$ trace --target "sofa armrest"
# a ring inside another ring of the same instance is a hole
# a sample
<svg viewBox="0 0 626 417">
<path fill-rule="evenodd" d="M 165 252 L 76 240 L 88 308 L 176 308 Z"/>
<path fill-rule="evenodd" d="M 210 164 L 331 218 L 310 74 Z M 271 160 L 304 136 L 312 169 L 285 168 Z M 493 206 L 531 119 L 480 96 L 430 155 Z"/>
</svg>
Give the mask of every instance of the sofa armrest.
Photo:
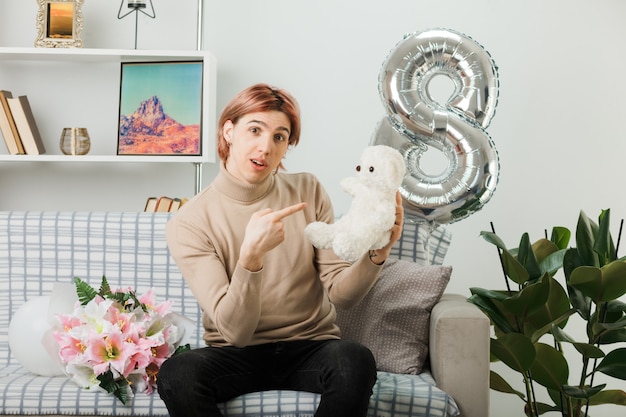
<svg viewBox="0 0 626 417">
<path fill-rule="evenodd" d="M 485 417 L 489 416 L 490 324 L 489 319 L 475 306 L 467 301 L 467 298 L 457 294 L 445 294 L 431 312 L 429 352 L 431 371 L 439 387 L 453 397 L 459 406 L 462 417 Z"/>
</svg>

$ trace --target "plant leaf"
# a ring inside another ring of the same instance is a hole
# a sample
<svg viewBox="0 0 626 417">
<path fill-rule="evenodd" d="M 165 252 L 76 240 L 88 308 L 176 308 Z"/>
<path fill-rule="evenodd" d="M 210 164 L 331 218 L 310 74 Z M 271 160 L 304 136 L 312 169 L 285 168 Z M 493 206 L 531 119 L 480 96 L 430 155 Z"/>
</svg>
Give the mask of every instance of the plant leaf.
<svg viewBox="0 0 626 417">
<path fill-rule="evenodd" d="M 596 368 L 595 370 L 618 379 L 626 380 L 626 348 L 618 348 L 608 353 Z"/>
<path fill-rule="evenodd" d="M 623 316 L 618 320 L 614 322 L 596 323 L 594 326 L 594 328 L 605 330 L 611 330 L 622 329 L 626 328 L 626 316 Z"/>
<path fill-rule="evenodd" d="M 562 353 L 558 351 L 552 346 L 542 343 L 535 343 L 536 357 L 530 369 L 533 379 L 538 383 L 545 387 L 556 390 L 562 390 L 562 386 L 567 384 L 569 373 L 569 369 L 568 364 Z"/>
<path fill-rule="evenodd" d="M 523 233 L 518 250 L 517 259 L 527 272 L 530 280 L 535 280 L 540 278 L 542 274 L 541 273 L 538 262 L 533 249 L 533 245 L 531 245 L 528 233 Z"/>
<path fill-rule="evenodd" d="M 563 266 L 563 262 L 565 254 L 567 250 L 563 249 L 555 252 L 551 253 L 542 259 L 539 264 L 542 274 L 547 273 L 552 276 Z"/>
<path fill-rule="evenodd" d="M 557 326 L 553 325 L 552 328 L 552 333 L 554 337 L 555 341 L 559 342 L 576 343 L 576 341 L 564 331 L 564 330 Z"/>
<path fill-rule="evenodd" d="M 606 345 L 615 343 L 619 343 L 626 342 L 626 329 L 621 329 L 619 330 L 610 330 L 602 333 L 601 337 L 598 343 L 602 345 Z"/>
<path fill-rule="evenodd" d="M 550 405 L 545 403 L 540 402 L 536 402 L 536 404 L 539 416 L 548 412 L 560 412 L 561 410 L 560 408 L 554 405 Z M 526 415 L 530 415 L 527 410 L 527 405 L 525 405 L 525 407 Z"/>
<path fill-rule="evenodd" d="M 604 390 L 590 398 L 590 405 L 613 404 L 617 405 L 626 406 L 626 393 L 622 390 Z"/>
<path fill-rule="evenodd" d="M 597 235 L 598 227 L 594 222 L 590 220 L 584 212 L 580 211 L 579 217 L 576 230 L 576 248 L 584 264 L 582 265 L 600 267 L 597 255 L 593 249 L 595 242 L 595 236 Z"/>
<path fill-rule="evenodd" d="M 501 291 L 497 291 L 485 289 L 477 287 L 471 287 L 470 292 L 474 295 L 478 295 L 484 298 L 492 299 L 494 300 L 501 301 L 505 300 L 508 296 Z"/>
<path fill-rule="evenodd" d="M 530 278 L 529 274 L 525 267 L 519 262 L 517 258 L 513 256 L 510 252 L 506 250 L 502 252 L 502 258 L 505 272 L 507 276 L 517 284 L 522 285 L 527 282 Z"/>
<path fill-rule="evenodd" d="M 186 345 L 181 345 L 177 347 L 172 355 L 173 356 L 181 353 L 186 352 L 191 350 L 190 344 L 184 344 Z"/>
<path fill-rule="evenodd" d="M 103 275 L 101 280 L 101 284 L 98 293 L 100 295 L 104 298 L 107 298 L 112 295 L 112 292 L 109 284 L 106 278 L 107 277 Z"/>
<path fill-rule="evenodd" d="M 513 369 L 519 372 L 525 373 L 532 365 L 536 355 L 535 348 L 529 339 L 524 335 L 517 333 L 509 333 L 501 335 L 498 339 L 491 338 L 491 353 L 508 366 Z"/>
<path fill-rule="evenodd" d="M 593 387 L 586 386 L 581 388 L 577 386 L 573 386 L 565 385 L 563 387 L 563 391 L 567 396 L 578 399 L 587 399 L 599 393 L 607 384 L 602 384 L 597 386 Z"/>
<path fill-rule="evenodd" d="M 512 313 L 521 316 L 523 320 L 529 314 L 543 307 L 546 303 L 550 294 L 550 281 L 547 275 L 540 280 L 523 288 L 521 291 L 503 301 L 503 304 L 507 310 Z"/>
<path fill-rule="evenodd" d="M 507 248 L 505 244 L 499 236 L 492 232 L 486 231 L 481 231 L 480 234 L 486 241 L 494 245 L 500 249 L 501 250 L 507 250 Z"/>
<path fill-rule="evenodd" d="M 553 332 L 553 327 L 561 328 L 557 326 L 562 326 L 571 315 L 575 313 L 575 309 L 570 309 L 563 314 L 552 321 L 541 327 L 537 329 L 531 334 L 530 338 L 533 343 L 537 342 L 542 336 L 549 332 Z"/>
<path fill-rule="evenodd" d="M 527 316 L 525 322 L 525 329 L 528 328 L 526 333 L 531 332 L 536 332 L 536 329 L 544 329 L 544 333 L 551 330 L 551 324 L 555 324 L 562 327 L 566 325 L 568 317 L 575 311 L 570 309 L 570 303 L 567 294 L 559 282 L 550 276 L 545 275 L 543 279 L 549 282 L 549 294 L 547 300 L 535 311 Z M 541 335 L 533 333 L 532 339 L 534 343 Z"/>
<path fill-rule="evenodd" d="M 606 308 L 609 313 L 625 313 L 626 311 L 626 303 L 623 302 L 619 300 L 612 300 L 614 301 L 609 301 Z"/>
<path fill-rule="evenodd" d="M 468 301 L 480 308 L 483 313 L 488 316 L 493 326 L 505 333 L 517 332 L 516 330 L 506 318 L 492 300 L 486 296 L 477 292 L 475 294 L 468 298 Z M 475 288 L 471 288 L 472 293 L 480 289 Z"/>
<path fill-rule="evenodd" d="M 572 344 L 576 349 L 580 353 L 587 358 L 600 358 L 605 356 L 604 352 L 600 349 L 594 345 L 586 343 L 577 342 L 563 331 L 562 329 L 557 326 L 553 326 L 552 333 L 554 337 L 557 342 L 564 342 Z"/>
<path fill-rule="evenodd" d="M 626 262 L 617 260 L 601 268 L 586 266 L 579 267 L 572 271 L 570 279 L 570 284 L 581 291 L 585 295 L 589 297 L 597 304 L 617 299 L 626 293 Z"/>
<path fill-rule="evenodd" d="M 571 236 L 571 231 L 564 227 L 560 227 L 556 226 L 552 229 L 551 240 L 560 250 L 565 249 L 568 247 Z"/>
<path fill-rule="evenodd" d="M 76 288 L 76 290 L 79 301 L 83 306 L 87 304 L 97 296 L 98 294 L 94 288 L 90 286 L 87 282 L 78 277 L 74 277 L 74 281 Z"/>
<path fill-rule="evenodd" d="M 522 392 L 516 390 L 498 374 L 494 371 L 490 371 L 490 388 L 496 391 L 506 393 L 515 394 L 524 401 L 526 401 L 525 396 Z"/>
<path fill-rule="evenodd" d="M 585 321 L 589 321 L 591 314 L 591 306 L 592 302 L 590 298 L 584 295 L 581 291 L 570 284 L 571 274 L 576 268 L 583 265 L 582 260 L 576 249 L 569 249 L 565 254 L 563 261 L 563 268 L 567 286 L 567 290 L 570 298 L 570 302 L 577 312 Z"/>
<path fill-rule="evenodd" d="M 602 211 L 599 217 L 599 226 L 597 236 L 595 240 L 593 248 L 599 258 L 600 266 L 608 264 L 616 259 L 615 247 L 610 232 L 610 209 Z"/>
<path fill-rule="evenodd" d="M 563 407 L 563 400 L 567 401 L 566 397 L 565 396 L 561 390 L 546 389 L 550 398 L 553 400 L 558 411 L 560 411 Z"/>
<path fill-rule="evenodd" d="M 538 262 L 538 265 L 547 257 L 552 254 L 559 251 L 558 247 L 551 241 L 547 239 L 543 238 L 533 243 L 531 247 L 537 262 Z"/>
<path fill-rule="evenodd" d="M 128 397 L 128 381 L 123 378 L 115 379 L 111 371 L 106 372 L 95 377 L 100 381 L 100 386 L 109 393 L 113 394 L 116 397 L 123 403 L 121 404 L 126 404 Z"/>
</svg>

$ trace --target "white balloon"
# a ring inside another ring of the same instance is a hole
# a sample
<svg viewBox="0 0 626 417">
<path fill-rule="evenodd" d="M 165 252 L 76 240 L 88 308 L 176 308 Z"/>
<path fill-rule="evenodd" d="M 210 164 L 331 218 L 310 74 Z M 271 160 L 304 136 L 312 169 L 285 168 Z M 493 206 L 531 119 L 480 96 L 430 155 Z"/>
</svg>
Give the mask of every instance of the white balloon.
<svg viewBox="0 0 626 417">
<path fill-rule="evenodd" d="M 67 315 L 73 313 L 75 304 L 78 302 L 78 298 L 75 285 L 71 283 L 55 282 L 50 295 L 49 307 L 47 315 L 49 324 L 54 327 L 59 324 L 57 317 L 59 315 Z"/>
<path fill-rule="evenodd" d="M 51 329 L 48 319 L 48 313 L 50 302 L 50 296 L 39 296 L 31 298 L 15 311 L 10 322 L 8 332 L 9 344 L 12 354 L 19 363 L 30 372 L 38 375 L 47 376 L 64 375 L 56 359 L 51 357 L 44 345 L 44 339 L 49 337 Z"/>
</svg>

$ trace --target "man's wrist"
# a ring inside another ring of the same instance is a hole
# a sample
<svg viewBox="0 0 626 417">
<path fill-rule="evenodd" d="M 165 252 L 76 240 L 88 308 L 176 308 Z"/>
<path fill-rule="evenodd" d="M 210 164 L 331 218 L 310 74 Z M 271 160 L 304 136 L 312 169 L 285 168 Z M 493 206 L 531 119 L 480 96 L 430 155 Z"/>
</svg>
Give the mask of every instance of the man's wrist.
<svg viewBox="0 0 626 417">
<path fill-rule="evenodd" d="M 385 261 L 387 258 L 387 256 L 383 256 L 385 255 L 379 253 L 375 250 L 370 250 L 369 253 L 369 257 L 372 262 L 373 263 L 377 265 L 382 265 Z"/>
<path fill-rule="evenodd" d="M 251 254 L 246 251 L 242 250 L 239 260 L 239 264 L 245 269 L 252 272 L 256 272 L 262 269 L 263 265 L 263 257 L 261 256 Z"/>
</svg>

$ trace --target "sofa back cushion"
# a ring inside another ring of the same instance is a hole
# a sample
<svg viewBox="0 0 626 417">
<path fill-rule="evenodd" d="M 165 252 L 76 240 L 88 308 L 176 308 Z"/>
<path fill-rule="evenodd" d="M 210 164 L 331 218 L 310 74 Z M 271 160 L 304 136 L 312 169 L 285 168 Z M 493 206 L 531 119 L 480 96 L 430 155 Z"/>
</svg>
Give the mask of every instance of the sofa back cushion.
<svg viewBox="0 0 626 417">
<path fill-rule="evenodd" d="M 422 222 L 418 222 L 411 218 L 407 218 L 404 223 L 401 237 L 392 248 L 390 257 L 410 261 L 424 265 L 442 265 L 450 245 L 452 237 L 452 233 L 444 226 L 434 227 Z"/>
<path fill-rule="evenodd" d="M 167 248 L 164 233 L 165 225 L 171 214 L 167 213 L 123 212 L 0 212 L 0 364 L 8 365 L 16 361 L 10 351 L 8 340 L 8 329 L 12 314 L 26 301 L 37 296 L 50 294 L 56 282 L 71 283 L 76 275 L 98 289 L 103 274 L 113 288 L 131 286 L 140 294 L 153 287 L 158 301 L 172 300 L 173 310 L 201 324 L 200 309 L 172 259 Z M 199 327 L 190 337 L 190 344 L 197 346 L 203 344 Z"/>
<path fill-rule="evenodd" d="M 165 239 L 165 225 L 172 213 L 116 212 L 6 212 L 0 212 L 0 365 L 15 362 L 8 343 L 8 328 L 12 314 L 26 301 L 36 296 L 50 294 L 56 282 L 72 283 L 76 275 L 97 288 L 104 274 L 112 287 L 132 286 L 140 294 L 154 287 L 158 300 L 173 300 L 173 310 L 201 324 L 200 309 L 169 253 Z M 450 234 L 443 226 L 432 231 L 424 225 L 407 221 L 401 238 L 392 249 L 392 257 L 402 259 L 398 264 L 389 263 L 383 271 L 380 281 L 358 307 L 350 311 L 338 311 L 338 321 L 346 337 L 358 340 L 372 348 L 379 361 L 381 370 L 415 373 L 420 372 L 425 359 L 428 340 L 426 331 L 430 310 L 441 294 L 449 278 L 448 270 L 435 268 L 419 269 L 419 265 L 442 264 L 450 241 Z M 189 342 L 194 346 L 203 346 L 201 330 L 199 326 Z M 389 344 L 406 347 L 389 356 Z M 387 341 L 383 343 L 381 329 L 386 329 Z M 411 314 L 399 312 L 412 308 Z M 383 348 L 376 347 L 379 342 Z"/>
</svg>

